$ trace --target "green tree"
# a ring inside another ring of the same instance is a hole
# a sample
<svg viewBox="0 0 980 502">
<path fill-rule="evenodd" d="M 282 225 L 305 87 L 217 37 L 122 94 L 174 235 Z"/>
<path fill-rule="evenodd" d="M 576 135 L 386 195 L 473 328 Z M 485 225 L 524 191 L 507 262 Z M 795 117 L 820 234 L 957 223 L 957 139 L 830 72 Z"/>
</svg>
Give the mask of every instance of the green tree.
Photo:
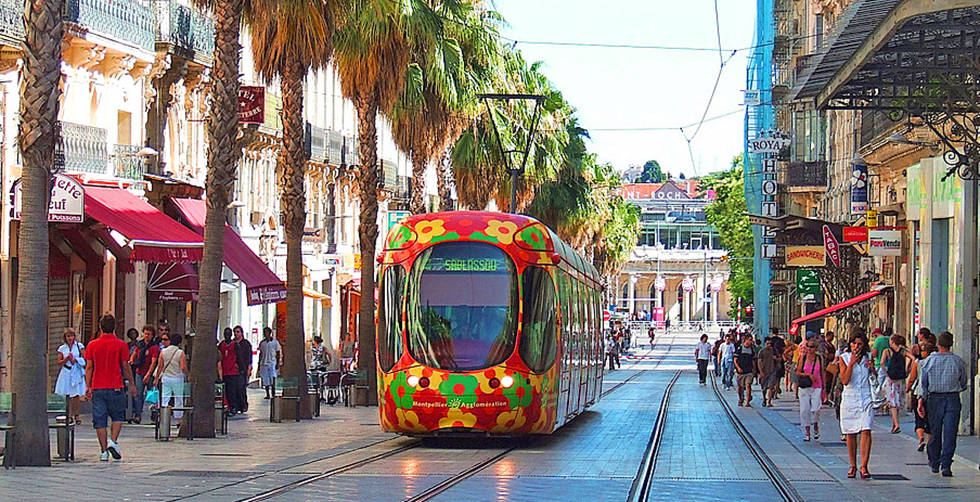
<svg viewBox="0 0 980 502">
<path fill-rule="evenodd" d="M 260 77 L 267 81 L 279 78 L 283 99 L 281 113 L 283 128 L 277 164 L 277 173 L 287 252 L 286 264 L 287 286 L 286 342 L 284 346 L 284 376 L 299 381 L 299 395 L 305 395 L 307 386 L 303 308 L 302 236 L 306 222 L 305 173 L 306 162 L 304 145 L 305 123 L 303 114 L 304 84 L 309 70 L 325 68 L 332 53 L 332 35 L 334 28 L 334 9 L 338 3 L 315 0 L 251 0 L 250 9 L 245 13 L 244 20 L 253 41 L 252 48 L 256 69 Z M 302 415 L 310 419 L 312 410 L 304 406 Z"/>
<path fill-rule="evenodd" d="M 753 298 L 754 285 L 752 259 L 754 250 L 752 230 L 746 215 L 747 209 L 744 188 L 743 160 L 741 154 L 733 159 L 731 169 L 705 176 L 702 181 L 703 188 L 715 190 L 715 200 L 706 207 L 707 220 L 718 230 L 722 245 L 728 251 L 730 271 L 728 286 L 731 293 L 732 303 L 730 313 L 734 315 L 738 298 L 748 299 Z"/>
<path fill-rule="evenodd" d="M 64 28 L 61 12 L 63 0 L 28 0 L 23 18 L 26 35 L 23 54 L 24 62 L 20 92 L 20 116 L 17 142 L 23 157 L 22 190 L 23 208 L 19 230 L 19 254 L 26 259 L 19 260 L 19 266 L 12 352 L 16 363 L 12 365 L 12 389 L 16 396 L 16 464 L 26 466 L 50 466 L 50 454 L 48 422 L 46 413 L 48 312 L 48 226 L 47 219 L 51 174 L 49 170 L 54 164 L 55 140 L 59 136 L 58 113 L 61 90 L 61 45 Z"/>
<path fill-rule="evenodd" d="M 660 183 L 665 180 L 664 175 L 659 164 L 656 160 L 649 160 L 644 163 L 642 172 L 640 176 L 637 180 L 638 183 Z"/>
</svg>

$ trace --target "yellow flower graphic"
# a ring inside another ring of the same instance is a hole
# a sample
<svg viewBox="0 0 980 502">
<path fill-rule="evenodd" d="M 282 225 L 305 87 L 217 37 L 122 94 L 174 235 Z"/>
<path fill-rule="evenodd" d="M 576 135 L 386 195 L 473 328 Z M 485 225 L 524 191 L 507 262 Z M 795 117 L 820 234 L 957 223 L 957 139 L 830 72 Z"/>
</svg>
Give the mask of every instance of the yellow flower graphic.
<svg viewBox="0 0 980 502">
<path fill-rule="evenodd" d="M 474 414 L 461 412 L 458 408 L 448 409 L 447 416 L 439 420 L 439 428 L 458 427 L 472 427 L 477 423 L 477 418 Z"/>
<path fill-rule="evenodd" d="M 396 414 L 398 418 L 399 431 L 418 432 L 423 432 L 427 430 L 427 428 L 419 423 L 419 419 L 416 413 L 412 411 L 405 411 L 401 409 L 396 409 Z"/>
<path fill-rule="evenodd" d="M 486 235 L 497 238 L 500 243 L 505 245 L 509 245 L 513 243 L 513 238 L 518 228 L 516 224 L 512 222 L 504 222 L 496 220 L 490 220 L 485 231 Z"/>
<path fill-rule="evenodd" d="M 443 235 L 445 233 L 444 222 L 441 220 L 431 220 L 429 221 L 423 221 L 416 224 L 415 230 L 418 235 L 418 242 L 424 244 L 431 242 L 433 238 Z"/>
<path fill-rule="evenodd" d="M 519 429 L 525 425 L 526 421 L 526 417 L 522 409 L 520 408 L 513 411 L 500 413 L 497 418 L 496 425 L 492 428 L 492 432 L 509 432 Z"/>
</svg>

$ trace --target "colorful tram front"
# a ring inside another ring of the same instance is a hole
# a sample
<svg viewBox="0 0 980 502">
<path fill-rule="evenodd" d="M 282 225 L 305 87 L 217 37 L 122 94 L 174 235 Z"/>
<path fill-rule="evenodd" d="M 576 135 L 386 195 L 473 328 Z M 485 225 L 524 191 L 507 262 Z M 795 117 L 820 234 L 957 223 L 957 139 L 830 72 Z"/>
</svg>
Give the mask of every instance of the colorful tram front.
<svg viewBox="0 0 980 502">
<path fill-rule="evenodd" d="M 378 336 L 379 402 L 382 427 L 385 431 L 416 435 L 470 432 L 509 435 L 550 433 L 598 400 L 603 370 L 603 345 L 601 335 L 600 287 L 596 270 L 540 222 L 525 216 L 483 212 L 450 212 L 408 217 L 393 228 L 387 237 L 380 274 Z"/>
</svg>

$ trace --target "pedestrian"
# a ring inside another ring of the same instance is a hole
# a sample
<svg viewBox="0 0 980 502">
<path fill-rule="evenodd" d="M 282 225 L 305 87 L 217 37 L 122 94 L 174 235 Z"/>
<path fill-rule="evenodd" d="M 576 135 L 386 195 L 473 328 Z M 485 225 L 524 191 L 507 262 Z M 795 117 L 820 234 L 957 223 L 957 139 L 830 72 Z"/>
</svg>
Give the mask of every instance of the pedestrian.
<svg viewBox="0 0 980 502">
<path fill-rule="evenodd" d="M 164 348 L 161 350 L 154 383 L 160 391 L 160 405 L 162 406 L 173 398 L 173 407 L 183 407 L 183 401 L 186 394 L 185 389 L 185 376 L 189 374 L 186 362 L 186 355 L 179 345 L 183 336 L 177 333 L 161 335 L 161 342 Z M 183 411 L 175 411 L 173 415 L 177 427 L 181 426 Z"/>
<path fill-rule="evenodd" d="M 840 378 L 843 388 L 841 395 L 840 414 L 841 432 L 845 434 L 850 464 L 847 478 L 854 478 L 857 473 L 857 458 L 858 438 L 860 434 L 861 464 L 860 471 L 861 477 L 866 479 L 871 477 L 868 468 L 872 441 L 871 432 L 874 413 L 872 407 L 871 386 L 869 380 L 870 372 L 874 370 L 874 362 L 869 350 L 866 336 L 862 330 L 858 329 L 850 336 L 848 351 L 842 354 L 838 360 L 840 367 Z"/>
<path fill-rule="evenodd" d="M 773 407 L 772 401 L 775 397 L 775 388 L 779 378 L 777 370 L 776 355 L 774 347 L 774 337 L 770 337 L 765 340 L 763 349 L 758 353 L 758 364 L 760 385 L 762 390 L 763 403 L 762 407 Z"/>
<path fill-rule="evenodd" d="M 787 344 L 780 334 L 778 328 L 772 328 L 772 343 L 775 366 L 774 396 L 778 396 L 781 392 L 780 382 L 785 373 L 785 366 L 783 358 L 783 354 Z M 770 408 L 772 403 L 770 398 Z"/>
<path fill-rule="evenodd" d="M 952 477 L 951 466 L 955 452 L 961 409 L 960 393 L 967 389 L 968 377 L 965 363 L 961 357 L 951 352 L 953 341 L 953 335 L 947 331 L 938 336 L 938 352 L 930 355 L 920 363 L 920 394 L 925 398 L 925 402 L 920 402 L 918 411 L 927 417 L 932 432 L 927 445 L 927 453 L 931 469 L 935 474 L 942 470 L 943 477 Z"/>
<path fill-rule="evenodd" d="M 665 324 L 665 333 L 666 333 L 670 331 L 671 323 L 670 317 L 666 318 L 664 322 Z"/>
<path fill-rule="evenodd" d="M 608 360 L 609 371 L 615 370 L 616 358 L 616 353 L 618 350 L 618 345 L 612 335 L 609 335 L 607 339 L 606 348 L 606 352 Z"/>
<path fill-rule="evenodd" d="M 129 389 L 131 396 L 136 394 L 131 367 L 128 363 L 128 346 L 114 334 L 116 321 L 112 314 L 105 314 L 99 320 L 100 337 L 89 343 L 87 350 L 86 398 L 92 402 L 93 426 L 96 430 L 101 450 L 100 461 L 108 461 L 110 455 L 118 461 L 122 458 L 120 446 L 118 442 L 126 412 L 126 395 L 124 389 L 124 378 L 129 381 Z M 111 418 L 111 437 L 107 432 L 108 423 Z"/>
<path fill-rule="evenodd" d="M 326 371 L 332 361 L 332 357 L 330 353 L 323 344 L 323 339 L 319 336 L 313 336 L 311 351 L 310 368 L 317 371 Z"/>
<path fill-rule="evenodd" d="M 249 407 L 247 389 L 253 366 L 253 349 L 251 344 L 248 340 L 244 338 L 244 331 L 242 326 L 238 325 L 232 330 L 235 338 L 235 349 L 238 357 L 237 364 L 240 378 L 239 385 L 240 385 L 239 396 L 241 406 L 240 412 L 244 413 L 248 411 Z"/>
<path fill-rule="evenodd" d="M 222 380 L 225 386 L 225 393 L 228 404 L 230 416 L 240 413 L 243 405 L 239 395 L 241 391 L 240 379 L 238 367 L 238 358 L 233 337 L 233 332 L 231 328 L 226 327 L 223 332 L 223 341 L 218 345 L 219 359 L 218 366 L 219 376 Z"/>
<path fill-rule="evenodd" d="M 272 329 L 266 326 L 263 330 L 263 340 L 258 344 L 259 360 L 259 365 L 257 377 L 261 380 L 261 384 L 265 390 L 266 394 L 265 399 L 270 399 L 275 396 L 275 380 L 277 376 L 278 369 L 281 364 L 281 346 L 279 342 L 272 337 Z"/>
<path fill-rule="evenodd" d="M 655 331 L 652 325 L 648 328 L 648 335 L 651 347 L 652 350 L 654 346 L 655 332 Z"/>
<path fill-rule="evenodd" d="M 799 357 L 800 350 L 804 347 L 798 334 L 789 339 L 783 352 L 783 357 L 785 370 L 784 381 L 784 385 L 787 391 L 792 390 L 796 391 L 797 375 L 797 364 Z M 799 397 L 798 391 L 795 397 Z M 807 333 L 812 335 L 812 332 Z"/>
<path fill-rule="evenodd" d="M 724 336 L 720 335 L 718 339 L 714 343 L 712 347 L 711 354 L 711 358 L 714 368 L 714 374 L 716 378 L 721 378 L 721 359 L 720 348 L 724 341 Z"/>
<path fill-rule="evenodd" d="M 731 390 L 733 385 L 734 363 L 734 355 L 736 346 L 734 334 L 729 334 L 725 339 L 724 343 L 720 349 L 722 365 L 722 380 L 726 390 Z"/>
<path fill-rule="evenodd" d="M 700 336 L 700 343 L 697 344 L 695 348 L 695 358 L 699 374 L 699 382 L 701 386 L 706 385 L 707 371 L 711 355 L 712 346 L 708 341 L 708 337 L 706 334 Z"/>
<path fill-rule="evenodd" d="M 921 396 L 919 383 L 920 363 L 932 353 L 936 351 L 936 346 L 930 342 L 923 342 L 916 345 L 919 349 L 919 356 L 912 361 L 909 377 L 907 380 L 906 387 L 911 396 L 912 404 L 912 411 L 915 421 L 915 430 L 919 441 L 917 449 L 920 452 L 924 450 L 930 437 L 931 431 L 926 414 L 919 414 L 919 409 L 920 403 L 924 403 L 925 399 Z"/>
<path fill-rule="evenodd" d="M 905 337 L 894 333 L 890 338 L 890 346 L 883 351 L 882 358 L 882 364 L 885 373 L 884 386 L 885 395 L 889 406 L 892 420 L 891 434 L 897 434 L 901 432 L 899 425 L 899 411 L 906 406 L 906 379 L 908 375 L 910 362 L 914 359 L 905 347 Z"/>
<path fill-rule="evenodd" d="M 739 398 L 738 406 L 751 406 L 752 396 L 752 382 L 757 371 L 757 366 L 758 352 L 754 344 L 754 338 L 750 335 L 743 337 L 743 343 L 734 350 L 734 362 L 737 375 L 736 380 Z"/>
<path fill-rule="evenodd" d="M 85 368 L 86 364 L 85 356 L 85 346 L 77 340 L 77 334 L 73 328 L 66 328 L 63 334 L 64 343 L 58 349 L 58 363 L 61 367 L 55 388 L 55 394 L 67 396 L 66 420 L 72 418 L 75 424 L 82 423 L 79 417 L 80 403 L 80 397 L 86 395 Z"/>
<path fill-rule="evenodd" d="M 887 349 L 890 343 L 891 329 L 887 327 L 884 331 L 880 329 L 876 328 L 873 333 L 873 340 L 871 343 L 871 353 L 874 359 L 874 367 L 877 371 L 881 366 L 881 359 L 885 349 Z"/>
<path fill-rule="evenodd" d="M 921 344 L 928 341 L 932 343 L 934 348 L 936 345 L 935 335 L 927 328 L 924 327 L 919 329 L 916 336 L 917 343 L 911 347 L 910 351 L 913 357 L 918 360 L 924 359 L 920 356 Z"/>
<path fill-rule="evenodd" d="M 134 398 L 133 416 L 132 421 L 136 424 L 140 424 L 147 390 L 152 386 L 152 382 L 156 369 L 160 352 L 159 342 L 156 338 L 157 328 L 150 324 L 143 326 L 143 337 L 137 341 L 129 360 L 134 371 L 135 385 L 137 392 Z"/>
<path fill-rule="evenodd" d="M 835 335 L 833 331 L 827 331 L 823 337 L 817 339 L 821 342 L 818 350 L 826 364 L 824 375 L 824 386 L 822 399 L 823 405 L 829 406 L 833 404 L 831 396 L 836 384 L 837 376 L 836 370 L 838 369 L 834 362 L 836 359 L 836 346 Z"/>
<path fill-rule="evenodd" d="M 801 426 L 805 435 L 803 441 L 810 441 L 812 426 L 813 439 L 819 440 L 819 413 L 822 403 L 821 399 L 823 386 L 824 360 L 815 341 L 820 337 L 813 336 L 800 346 L 798 363 L 795 368 L 800 406 Z"/>
</svg>

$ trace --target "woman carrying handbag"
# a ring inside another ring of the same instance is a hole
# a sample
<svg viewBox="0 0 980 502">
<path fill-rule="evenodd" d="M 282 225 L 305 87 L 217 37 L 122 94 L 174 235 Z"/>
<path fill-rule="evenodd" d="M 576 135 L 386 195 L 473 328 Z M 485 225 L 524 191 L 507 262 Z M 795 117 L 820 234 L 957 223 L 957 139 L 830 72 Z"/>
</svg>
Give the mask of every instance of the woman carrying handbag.
<svg viewBox="0 0 980 502">
<path fill-rule="evenodd" d="M 803 441 L 810 442 L 812 426 L 814 440 L 819 438 L 819 413 L 822 402 L 823 374 L 824 364 L 818 352 L 812 336 L 807 341 L 800 346 L 800 353 L 796 371 L 798 389 L 800 404 L 800 410 L 801 426 L 805 435 Z"/>
<path fill-rule="evenodd" d="M 184 376 L 188 374 L 185 353 L 179 347 L 181 334 L 165 334 L 160 338 L 164 346 L 159 358 L 161 362 L 158 366 L 155 383 L 161 394 L 160 405 L 165 405 L 172 397 L 174 401 L 174 407 L 182 407 L 185 395 L 184 388 Z M 174 413 L 174 418 L 178 427 L 180 426 L 183 413 L 178 411 Z"/>
</svg>

